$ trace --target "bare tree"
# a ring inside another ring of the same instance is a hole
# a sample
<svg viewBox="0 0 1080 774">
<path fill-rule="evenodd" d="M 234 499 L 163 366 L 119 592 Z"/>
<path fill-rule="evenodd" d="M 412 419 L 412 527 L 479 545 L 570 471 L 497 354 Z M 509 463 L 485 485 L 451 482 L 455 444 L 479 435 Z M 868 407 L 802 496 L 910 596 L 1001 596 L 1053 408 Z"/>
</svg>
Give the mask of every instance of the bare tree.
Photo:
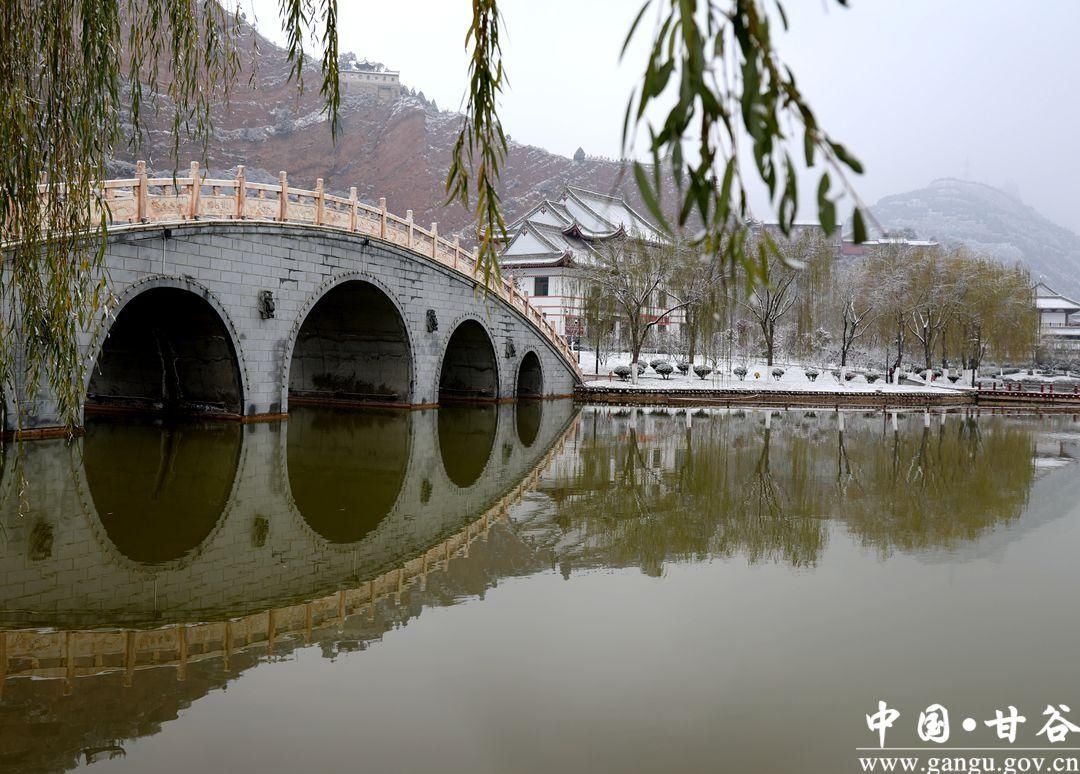
<svg viewBox="0 0 1080 774">
<path fill-rule="evenodd" d="M 798 261 L 794 256 L 781 256 L 780 250 L 774 250 L 772 256 L 767 259 L 762 284 L 754 289 L 748 299 L 740 303 L 750 314 L 760 331 L 765 349 L 767 365 L 773 365 L 775 350 L 777 324 L 791 309 L 797 299 L 796 281 L 798 274 Z"/>
<path fill-rule="evenodd" d="M 591 285 L 586 288 L 582 305 L 586 339 L 594 347 L 594 372 L 599 373 L 601 364 L 605 363 L 615 330 L 616 310 L 611 296 L 603 293 L 599 287 Z"/>
<path fill-rule="evenodd" d="M 867 285 L 870 289 L 878 312 L 878 335 L 886 350 L 888 366 L 893 371 L 894 381 L 898 381 L 905 351 L 908 316 L 911 308 L 911 280 L 909 268 L 915 249 L 907 243 L 894 241 L 877 248 L 865 267 Z M 895 344 L 895 360 L 893 360 L 891 350 Z"/>
<path fill-rule="evenodd" d="M 748 298 L 740 303 L 749 313 L 761 333 L 768 366 L 773 364 L 776 351 L 778 323 L 796 306 L 805 313 L 792 332 L 798 335 L 805 332 L 807 343 L 814 337 L 814 310 L 810 308 L 818 303 L 806 304 L 806 299 L 824 291 L 823 287 L 835 261 L 836 245 L 823 230 L 814 227 L 797 229 L 789 238 L 771 227 L 760 227 L 753 239 L 759 259 L 757 270 L 761 280 Z"/>
<path fill-rule="evenodd" d="M 911 296 L 907 328 L 921 346 L 925 368 L 931 370 L 934 351 L 942 332 L 956 310 L 957 288 L 955 265 L 946 260 L 936 251 L 919 251 L 909 268 Z"/>
<path fill-rule="evenodd" d="M 706 265 L 697 260 L 681 242 L 661 243 L 625 238 L 608 242 L 597 253 L 593 262 L 585 268 L 584 277 L 604 297 L 610 298 L 619 312 L 631 349 L 631 380 L 637 384 L 639 358 L 648 333 L 656 326 L 696 301 L 704 291 L 706 272 L 701 269 Z"/>
<path fill-rule="evenodd" d="M 773 365 L 775 350 L 775 337 L 777 323 L 791 308 L 795 301 L 795 295 L 791 292 L 795 277 L 795 269 L 783 272 L 779 280 L 755 290 L 749 300 L 744 303 L 745 308 L 749 311 L 760 329 L 766 353 L 767 365 Z"/>
<path fill-rule="evenodd" d="M 860 273 L 847 273 L 839 280 L 837 298 L 841 306 L 841 333 L 839 343 L 840 367 L 845 368 L 848 364 L 848 359 L 856 341 L 868 331 L 877 318 L 874 300 L 864 282 L 864 274 Z"/>
</svg>

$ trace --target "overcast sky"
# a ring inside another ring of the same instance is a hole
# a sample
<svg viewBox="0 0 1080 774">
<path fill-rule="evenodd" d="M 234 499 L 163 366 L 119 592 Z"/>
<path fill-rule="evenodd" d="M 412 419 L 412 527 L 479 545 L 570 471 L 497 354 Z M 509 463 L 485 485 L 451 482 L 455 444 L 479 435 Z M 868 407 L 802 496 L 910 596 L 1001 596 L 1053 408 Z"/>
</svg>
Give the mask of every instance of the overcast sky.
<svg viewBox="0 0 1080 774">
<path fill-rule="evenodd" d="M 1076 95 L 1080 72 L 1080 1 L 1064 0 L 1019 3 L 1014 0 L 852 0 L 848 10 L 829 0 L 785 0 L 792 29 L 778 39 L 781 55 L 791 66 L 824 127 L 858 154 L 868 171 L 856 184 L 866 201 L 928 184 L 934 177 L 963 177 L 1010 189 L 1051 219 L 1080 232 L 1080 154 L 1074 145 L 1080 111 Z M 628 93 L 644 66 L 643 50 L 640 46 L 619 65 L 618 51 L 639 4 L 637 0 L 501 0 L 506 26 L 504 52 L 510 83 L 502 104 L 503 123 L 513 139 L 570 156 L 579 145 L 591 154 L 619 157 L 622 118 Z M 403 82 L 422 91 L 443 109 L 460 107 L 467 82 L 463 43 L 471 9 L 467 0 L 402 0 L 390 3 L 355 0 L 340 3 L 340 47 L 400 70 Z M 252 0 L 263 33 L 280 41 L 277 0 Z"/>
</svg>

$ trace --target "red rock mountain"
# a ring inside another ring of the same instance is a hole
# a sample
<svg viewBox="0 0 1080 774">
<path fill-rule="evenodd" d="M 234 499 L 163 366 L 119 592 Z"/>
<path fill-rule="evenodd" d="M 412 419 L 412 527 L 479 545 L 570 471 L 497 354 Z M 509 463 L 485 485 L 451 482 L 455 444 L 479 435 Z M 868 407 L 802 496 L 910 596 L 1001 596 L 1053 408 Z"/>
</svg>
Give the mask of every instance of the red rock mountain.
<svg viewBox="0 0 1080 774">
<path fill-rule="evenodd" d="M 237 164 L 245 164 L 248 180 L 276 181 L 279 170 L 287 170 L 292 186 L 313 187 L 320 176 L 330 192 L 345 192 L 355 184 L 362 200 L 373 203 L 385 195 L 390 211 L 402 215 L 411 208 L 418 223 L 439 222 L 441 233 L 458 233 L 466 238 L 475 228 L 470 214 L 460 205 L 445 206 L 445 180 L 462 115 L 440 110 L 421 95 L 405 90 L 396 101 L 381 101 L 373 94 L 343 94 L 340 114 L 342 131 L 334 142 L 317 93 L 320 73 L 312 67 L 305 70 L 306 92 L 298 97 L 295 84 L 289 83 L 285 51 L 259 36 L 257 56 L 248 56 L 252 68 L 239 78 L 227 103 L 217 105 L 213 116 L 214 128 L 204 159 L 215 176 L 230 175 Z M 508 222 L 544 196 L 556 194 L 567 183 L 606 193 L 620 193 L 645 213 L 631 174 L 621 175 L 618 161 L 588 157 L 576 161 L 535 147 L 511 143 L 501 184 L 505 212 Z M 172 135 L 160 125 L 151 125 L 144 147 L 119 154 L 114 165 L 115 174 L 130 174 L 130 164 L 137 158 L 145 158 L 152 170 L 171 174 L 175 163 L 182 174 L 190 160 L 204 157 L 202 147 L 184 147 L 174 163 Z M 251 29 L 239 44 L 241 52 L 251 52 Z"/>
</svg>

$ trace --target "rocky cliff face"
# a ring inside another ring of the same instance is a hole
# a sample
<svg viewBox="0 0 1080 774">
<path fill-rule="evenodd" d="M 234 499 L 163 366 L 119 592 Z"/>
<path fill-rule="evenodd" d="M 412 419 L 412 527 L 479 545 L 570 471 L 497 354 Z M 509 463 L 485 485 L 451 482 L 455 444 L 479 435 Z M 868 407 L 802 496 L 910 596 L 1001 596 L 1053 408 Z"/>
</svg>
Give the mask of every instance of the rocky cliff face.
<svg viewBox="0 0 1080 774">
<path fill-rule="evenodd" d="M 320 176 L 330 191 L 343 193 L 355 185 L 362 200 L 373 203 L 385 195 L 390 211 L 402 215 L 411 208 L 418 223 L 440 222 L 440 233 L 470 234 L 474 227 L 470 214 L 461 205 L 445 206 L 445 182 L 453 145 L 462 117 L 458 113 L 442 111 L 420 94 L 405 93 L 398 101 L 386 102 L 371 94 L 342 94 L 341 133 L 335 143 L 316 91 L 321 75 L 312 69 L 305 72 L 306 92 L 298 98 L 294 84 L 289 84 L 285 51 L 259 37 L 259 54 L 252 59 L 249 72 L 240 77 L 229 99 L 215 109 L 213 134 L 204 157 L 214 175 L 225 175 L 244 163 L 248 180 L 275 181 L 280 170 L 287 170 L 292 185 L 311 188 Z M 503 207 L 509 221 L 544 196 L 557 193 L 567 183 L 606 193 L 622 193 L 644 213 L 632 175 L 621 176 L 619 162 L 585 156 L 576 160 L 511 142 L 502 182 Z M 184 147 L 174 162 L 172 136 L 162 124 L 151 125 L 145 145 L 139 149 L 127 149 L 116 158 L 114 173 L 129 174 L 135 158 L 147 158 L 150 168 L 163 173 L 186 169 L 190 160 L 204 158 L 202 147 Z M 251 51 L 251 30 L 240 50 Z"/>
<path fill-rule="evenodd" d="M 1011 195 L 988 185 L 955 179 L 939 179 L 924 188 L 883 198 L 872 209 L 883 227 L 889 230 L 912 229 L 919 237 L 936 239 L 944 243 L 961 243 L 1006 262 L 1020 261 L 1029 268 L 1034 279 L 1044 281 L 1059 292 L 1080 295 L 1080 236 L 1052 222 Z"/>
</svg>

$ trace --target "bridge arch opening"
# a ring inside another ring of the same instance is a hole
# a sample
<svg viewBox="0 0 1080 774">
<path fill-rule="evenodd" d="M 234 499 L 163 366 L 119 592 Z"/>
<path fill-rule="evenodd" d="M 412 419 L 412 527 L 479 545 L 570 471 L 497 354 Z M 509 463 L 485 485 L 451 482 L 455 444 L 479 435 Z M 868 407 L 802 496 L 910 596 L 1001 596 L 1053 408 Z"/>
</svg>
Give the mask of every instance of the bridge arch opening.
<svg viewBox="0 0 1080 774">
<path fill-rule="evenodd" d="M 412 353 L 404 320 L 391 298 L 375 285 L 359 280 L 350 280 L 334 287 L 321 297 L 311 309 L 300 328 L 293 350 L 289 374 L 290 402 L 309 403 L 364 403 L 388 405 L 408 405 L 411 401 Z"/>
<path fill-rule="evenodd" d="M 403 488 L 408 470 L 410 438 L 413 414 L 407 411 L 345 410 L 323 407 L 304 407 L 291 413 L 287 428 L 288 479 L 292 498 L 301 516 L 313 530 L 331 544 L 355 544 L 377 529 L 394 507 Z"/>
<path fill-rule="evenodd" d="M 522 359 L 518 372 L 516 393 L 518 398 L 533 399 L 543 397 L 543 376 L 540 361 L 535 352 L 529 351 Z"/>
<path fill-rule="evenodd" d="M 199 294 L 182 288 L 158 287 L 146 290 L 133 298 L 120 310 L 102 346 L 88 386 L 86 404 L 87 413 L 119 411 L 164 414 L 195 414 L 242 415 L 243 395 L 239 360 L 228 329 L 215 308 Z"/>
<path fill-rule="evenodd" d="M 466 401 L 491 401 L 498 398 L 498 369 L 494 346 L 484 326 L 475 320 L 465 320 L 457 326 L 449 340 L 443 357 L 439 385 L 439 403 L 448 403 Z"/>
</svg>

